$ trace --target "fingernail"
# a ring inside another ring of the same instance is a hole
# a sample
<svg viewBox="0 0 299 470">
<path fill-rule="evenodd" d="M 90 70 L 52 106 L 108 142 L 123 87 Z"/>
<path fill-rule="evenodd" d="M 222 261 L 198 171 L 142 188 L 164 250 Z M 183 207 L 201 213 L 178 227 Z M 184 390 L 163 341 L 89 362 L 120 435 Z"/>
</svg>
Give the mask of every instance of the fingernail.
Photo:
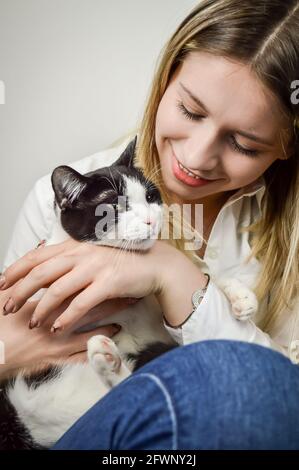
<svg viewBox="0 0 299 470">
<path fill-rule="evenodd" d="M 30 329 L 37 328 L 40 326 L 40 322 L 34 319 L 31 319 L 29 323 L 29 327 Z"/>
<path fill-rule="evenodd" d="M 37 320 L 33 318 L 32 317 L 29 323 L 29 328 L 31 329 L 40 327 L 40 322 Z"/>
<path fill-rule="evenodd" d="M 12 298 L 10 297 L 5 304 L 3 308 L 3 314 L 5 315 L 12 312 L 16 307 Z"/>
<path fill-rule="evenodd" d="M 62 328 L 60 324 L 58 323 L 54 323 L 51 329 L 52 334 L 53 333 L 57 333 L 55 332 L 62 330 Z"/>
<path fill-rule="evenodd" d="M 46 240 L 44 239 L 40 241 L 36 247 L 36 249 L 37 249 L 44 246 L 46 242 Z"/>
<path fill-rule="evenodd" d="M 0 289 L 4 287 L 6 280 L 4 275 L 1 275 L 0 278 Z"/>
</svg>

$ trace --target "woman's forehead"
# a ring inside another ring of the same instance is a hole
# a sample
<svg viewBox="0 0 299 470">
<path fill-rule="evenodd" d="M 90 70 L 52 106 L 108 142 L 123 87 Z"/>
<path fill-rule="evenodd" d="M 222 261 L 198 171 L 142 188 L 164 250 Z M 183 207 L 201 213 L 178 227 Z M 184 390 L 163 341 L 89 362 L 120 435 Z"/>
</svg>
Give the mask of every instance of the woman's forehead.
<svg viewBox="0 0 299 470">
<path fill-rule="evenodd" d="M 288 127 L 289 123 L 281 111 L 278 101 L 254 73 L 249 65 L 238 62 L 234 60 L 218 56 L 205 52 L 191 52 L 185 59 L 176 71 L 172 78 L 175 83 L 176 90 L 189 104 L 196 104 L 190 95 L 201 101 L 212 116 L 229 126 L 236 124 L 245 131 L 263 133 L 265 138 L 274 138 L 280 128 Z"/>
</svg>

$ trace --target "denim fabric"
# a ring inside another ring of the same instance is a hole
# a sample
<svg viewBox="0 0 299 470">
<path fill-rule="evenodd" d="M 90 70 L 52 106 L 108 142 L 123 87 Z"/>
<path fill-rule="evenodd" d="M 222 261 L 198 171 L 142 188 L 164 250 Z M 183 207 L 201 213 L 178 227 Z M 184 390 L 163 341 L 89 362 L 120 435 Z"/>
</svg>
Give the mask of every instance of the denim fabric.
<svg viewBox="0 0 299 470">
<path fill-rule="evenodd" d="M 52 449 L 159 450 L 244 449 L 299 449 L 299 367 L 281 354 L 267 348 L 247 343 L 232 341 L 216 341 L 212 340 L 192 344 L 174 349 L 146 365 L 115 388 L 80 418 Z"/>
</svg>

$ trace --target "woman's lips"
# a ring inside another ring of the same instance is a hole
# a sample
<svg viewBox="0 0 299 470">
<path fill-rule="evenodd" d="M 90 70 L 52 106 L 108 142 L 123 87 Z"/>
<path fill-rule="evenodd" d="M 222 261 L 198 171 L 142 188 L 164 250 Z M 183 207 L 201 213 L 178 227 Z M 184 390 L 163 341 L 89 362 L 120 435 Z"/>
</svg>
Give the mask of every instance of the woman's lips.
<svg viewBox="0 0 299 470">
<path fill-rule="evenodd" d="M 195 187 L 199 187 L 210 183 L 217 180 L 208 180 L 201 178 L 196 178 L 187 174 L 185 171 L 180 168 L 179 163 L 177 159 L 173 153 L 172 156 L 172 169 L 173 173 L 177 180 L 178 180 L 189 186 Z"/>
</svg>

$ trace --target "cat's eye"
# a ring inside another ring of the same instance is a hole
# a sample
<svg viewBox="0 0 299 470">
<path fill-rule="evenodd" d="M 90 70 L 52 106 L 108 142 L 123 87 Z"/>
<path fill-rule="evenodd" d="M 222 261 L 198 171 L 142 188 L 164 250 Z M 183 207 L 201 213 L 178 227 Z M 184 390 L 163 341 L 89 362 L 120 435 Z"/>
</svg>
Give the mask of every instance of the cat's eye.
<svg viewBox="0 0 299 470">
<path fill-rule="evenodd" d="M 146 196 L 146 201 L 149 202 L 153 202 L 154 196 L 153 198 L 153 194 L 149 193 L 147 193 Z"/>
</svg>

